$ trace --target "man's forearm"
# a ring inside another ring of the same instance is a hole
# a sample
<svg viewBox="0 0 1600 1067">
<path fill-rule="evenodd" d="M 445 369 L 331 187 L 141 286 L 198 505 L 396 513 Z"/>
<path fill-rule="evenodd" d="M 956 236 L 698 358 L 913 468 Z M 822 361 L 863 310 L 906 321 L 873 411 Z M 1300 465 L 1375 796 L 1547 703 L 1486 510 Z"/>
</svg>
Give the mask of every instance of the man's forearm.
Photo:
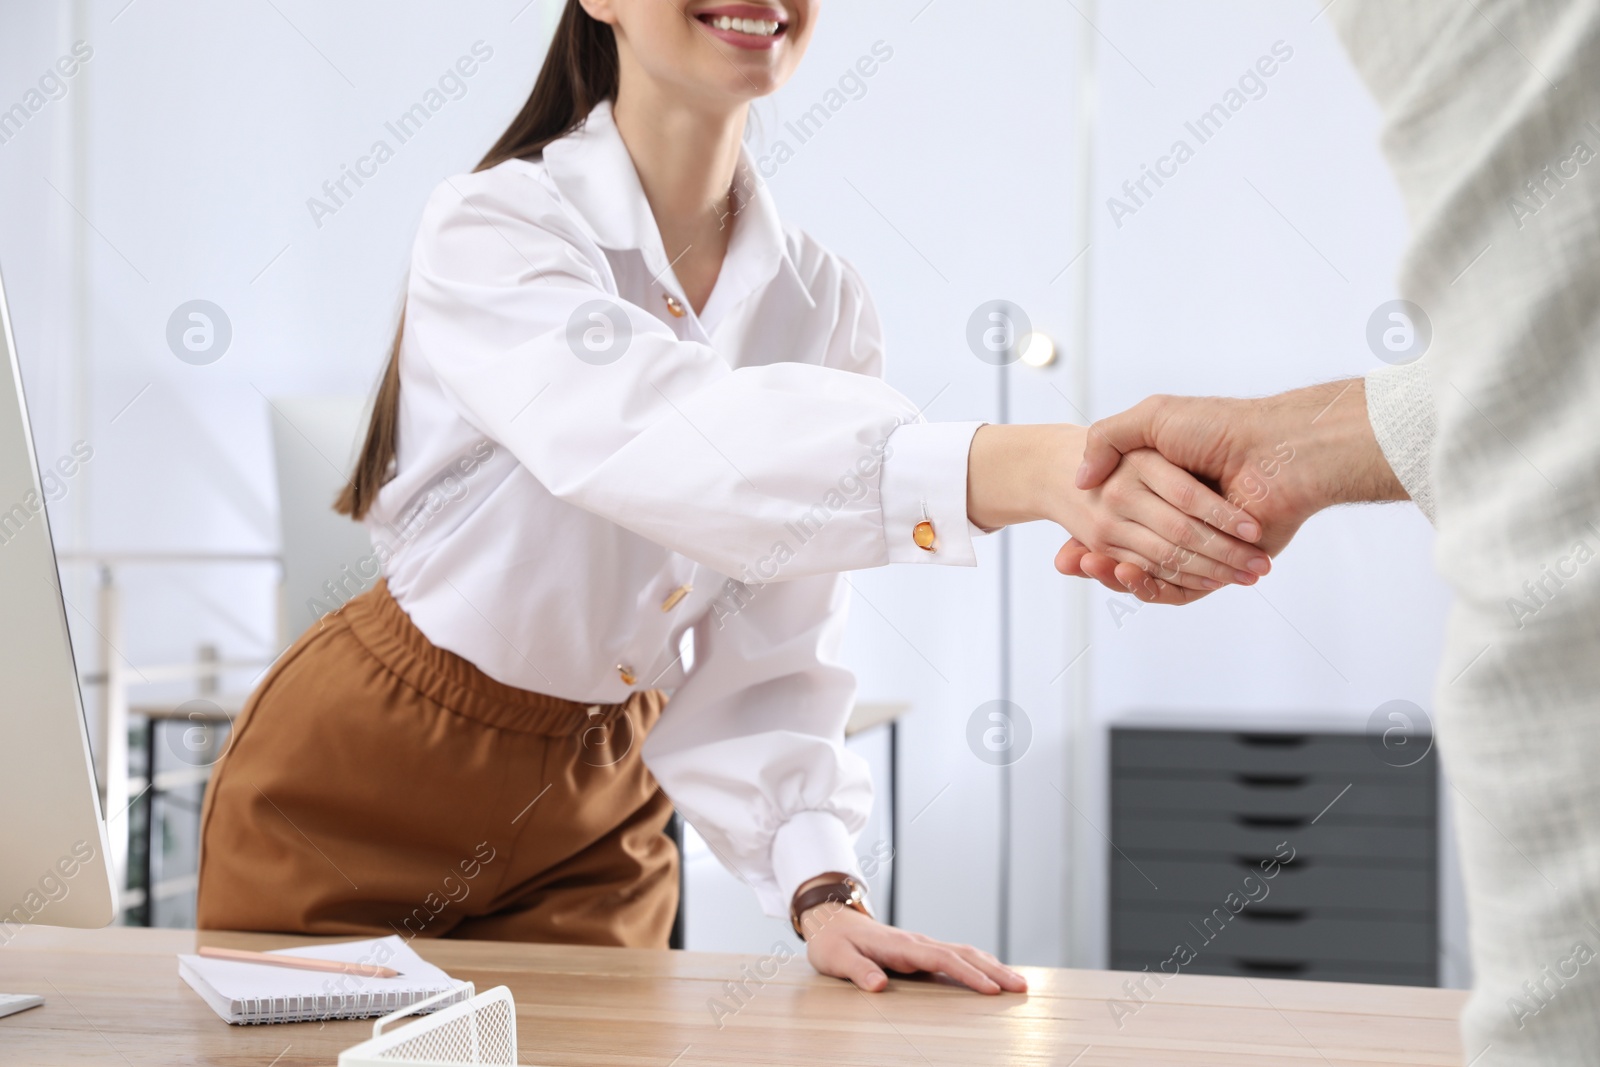
<svg viewBox="0 0 1600 1067">
<path fill-rule="evenodd" d="M 1232 520 L 1246 514 L 1261 523 L 1261 537 L 1251 539 L 1271 556 L 1280 551 L 1310 516 L 1334 504 L 1408 499 L 1407 490 L 1391 468 L 1369 418 L 1364 378 L 1308 387 L 1260 399 L 1154 395 L 1125 412 L 1099 421 L 1087 429 L 1084 464 L 1074 480 L 1079 489 L 1099 485 L 1129 451 L 1151 446 L 1171 462 L 1213 482 L 1226 499 L 1226 512 L 1207 521 Z M 1070 543 L 1057 558 L 1057 568 L 1067 574 L 1092 575 L 1110 588 L 1131 587 L 1139 577 L 1136 568 Z M 1201 595 L 1168 587 L 1139 593 L 1141 599 L 1167 603 L 1187 603 Z"/>
<path fill-rule="evenodd" d="M 1312 510 L 1344 503 L 1409 500 L 1409 496 L 1384 456 L 1368 417 L 1364 378 L 1355 378 L 1298 389 L 1261 401 L 1269 424 L 1262 429 L 1269 435 L 1288 442 L 1294 447 L 1299 486 Z"/>
</svg>

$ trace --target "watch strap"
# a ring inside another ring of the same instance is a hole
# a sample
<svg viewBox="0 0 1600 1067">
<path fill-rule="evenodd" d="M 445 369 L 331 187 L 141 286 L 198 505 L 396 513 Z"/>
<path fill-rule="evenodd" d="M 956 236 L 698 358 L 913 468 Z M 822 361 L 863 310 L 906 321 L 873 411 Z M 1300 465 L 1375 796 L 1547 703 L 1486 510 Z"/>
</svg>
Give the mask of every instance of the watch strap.
<svg viewBox="0 0 1600 1067">
<path fill-rule="evenodd" d="M 852 876 L 839 872 L 830 872 L 821 876 L 830 879 L 795 894 L 791 907 L 791 925 L 802 941 L 807 940 L 800 918 L 810 909 L 829 902 L 835 902 L 852 908 L 871 918 L 871 913 L 865 904 L 865 887 Z"/>
</svg>

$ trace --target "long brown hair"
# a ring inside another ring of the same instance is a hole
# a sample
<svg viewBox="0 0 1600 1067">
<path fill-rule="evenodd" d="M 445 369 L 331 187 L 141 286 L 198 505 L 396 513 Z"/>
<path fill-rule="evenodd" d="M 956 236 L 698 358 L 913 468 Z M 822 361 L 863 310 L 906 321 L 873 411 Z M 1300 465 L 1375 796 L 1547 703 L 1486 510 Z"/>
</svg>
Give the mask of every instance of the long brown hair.
<svg viewBox="0 0 1600 1067">
<path fill-rule="evenodd" d="M 598 103 L 615 98 L 618 82 L 618 58 L 613 28 L 590 17 L 577 0 L 568 0 L 529 98 L 511 124 L 474 170 L 484 170 L 514 158 L 533 157 L 549 144 L 575 129 Z M 397 454 L 400 386 L 399 354 L 405 319 L 403 311 L 377 393 L 363 446 L 352 475 L 333 506 L 337 512 L 359 520 L 366 516 L 383 485 L 390 479 Z"/>
</svg>

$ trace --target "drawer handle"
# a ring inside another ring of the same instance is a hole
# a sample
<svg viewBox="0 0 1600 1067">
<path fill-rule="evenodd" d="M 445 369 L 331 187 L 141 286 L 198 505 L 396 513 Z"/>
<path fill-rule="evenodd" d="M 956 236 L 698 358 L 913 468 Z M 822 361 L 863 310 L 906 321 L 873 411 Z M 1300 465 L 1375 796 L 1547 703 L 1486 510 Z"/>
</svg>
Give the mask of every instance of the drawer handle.
<svg viewBox="0 0 1600 1067">
<path fill-rule="evenodd" d="M 1241 866 L 1254 869 L 1265 870 L 1275 863 L 1281 868 L 1288 869 L 1282 856 L 1261 856 L 1255 857 L 1243 855 L 1235 855 L 1235 862 Z M 1312 865 L 1312 859 L 1297 855 L 1293 859 L 1292 867 L 1296 870 L 1301 870 Z"/>
<path fill-rule="evenodd" d="M 1309 819 L 1304 816 L 1235 815 L 1235 819 L 1242 826 L 1253 828 L 1299 828 L 1308 824 Z"/>
<path fill-rule="evenodd" d="M 1235 958 L 1234 963 L 1238 969 L 1264 975 L 1291 976 L 1302 974 L 1310 969 L 1310 963 L 1294 961 L 1277 961 Z"/>
<path fill-rule="evenodd" d="M 1289 748 L 1304 746 L 1309 740 L 1309 735 L 1301 734 L 1266 733 L 1242 733 L 1235 735 L 1242 744 L 1255 747 Z"/>
<path fill-rule="evenodd" d="M 1304 909 L 1273 909 L 1251 908 L 1240 912 L 1240 916 L 1256 921 L 1286 923 L 1296 923 L 1304 921 L 1309 913 Z"/>
<path fill-rule="evenodd" d="M 1253 788 L 1298 788 L 1304 786 L 1309 779 L 1304 775 L 1239 774 L 1235 776 L 1239 784 Z"/>
</svg>

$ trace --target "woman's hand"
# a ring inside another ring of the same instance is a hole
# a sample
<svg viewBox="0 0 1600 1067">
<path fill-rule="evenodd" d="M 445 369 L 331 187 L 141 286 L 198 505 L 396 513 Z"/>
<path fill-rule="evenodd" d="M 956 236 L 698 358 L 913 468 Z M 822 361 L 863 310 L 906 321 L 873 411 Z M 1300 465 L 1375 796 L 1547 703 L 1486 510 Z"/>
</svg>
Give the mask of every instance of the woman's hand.
<svg viewBox="0 0 1600 1067">
<path fill-rule="evenodd" d="M 1259 522 L 1153 450 L 1137 450 L 1122 457 L 1108 478 L 1093 489 L 1079 489 L 1073 480 L 1084 456 L 1086 432 L 1079 426 L 987 426 L 976 431 L 969 454 L 968 515 L 976 525 L 990 528 L 1047 517 L 1063 526 L 1090 551 L 1138 569 L 1156 583 L 1204 593 L 1227 584 L 1252 584 L 1271 569 L 1268 554 L 1250 543 L 1262 535 Z"/>
<path fill-rule="evenodd" d="M 1026 980 L 987 953 L 967 945 L 951 944 L 882 924 L 853 908 L 828 902 L 809 909 L 800 918 L 807 935 L 807 957 L 818 973 L 849 980 L 866 992 L 880 992 L 888 986 L 886 970 L 940 973 L 979 992 L 992 995 L 1004 991 L 1026 993 Z"/>
<path fill-rule="evenodd" d="M 1242 512 L 1150 448 L 1128 452 L 1101 485 L 1067 501 L 1061 523 L 1081 543 L 1127 567 L 1136 567 L 1148 584 L 1159 590 L 1167 583 L 1194 594 L 1213 591 L 1229 584 L 1251 585 L 1270 570 L 1270 556 L 1261 549 L 1222 532 L 1213 525 Z"/>
</svg>

